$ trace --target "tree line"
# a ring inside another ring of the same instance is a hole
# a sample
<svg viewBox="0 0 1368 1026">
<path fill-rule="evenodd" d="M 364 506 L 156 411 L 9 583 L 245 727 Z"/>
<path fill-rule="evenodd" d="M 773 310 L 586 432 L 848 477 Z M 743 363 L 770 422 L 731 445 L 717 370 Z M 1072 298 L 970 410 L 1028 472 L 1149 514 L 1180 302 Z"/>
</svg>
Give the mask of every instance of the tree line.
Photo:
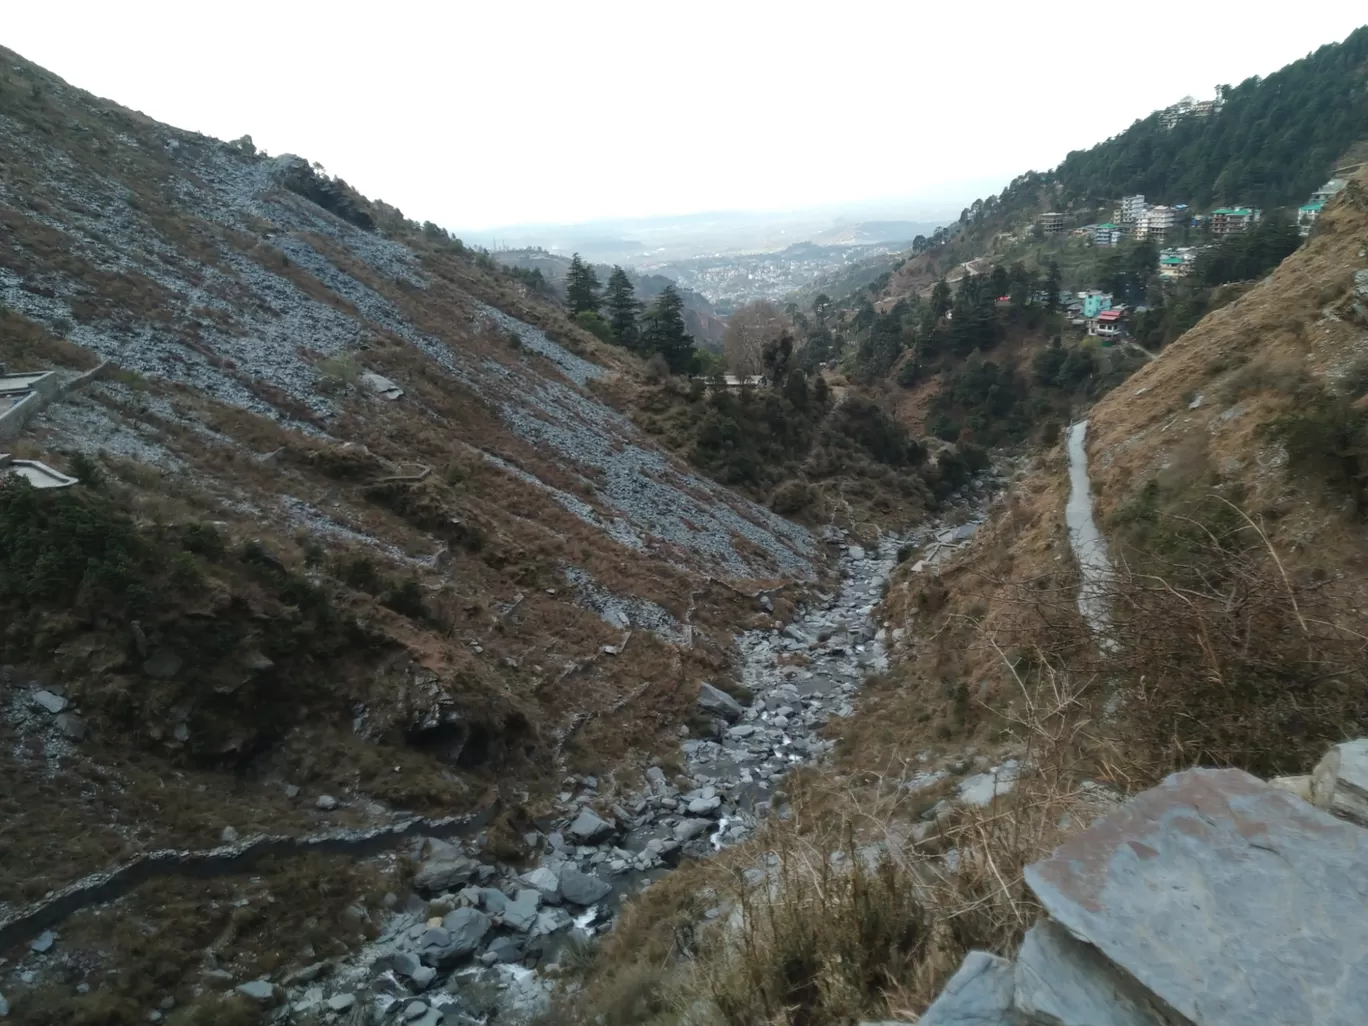
<svg viewBox="0 0 1368 1026">
<path fill-rule="evenodd" d="M 576 323 L 605 341 L 620 345 L 644 358 L 659 357 L 671 374 L 697 373 L 703 363 L 686 328 L 683 315 L 684 303 L 675 286 L 669 283 L 650 305 L 638 301 L 632 281 L 620 266 L 613 266 L 605 288 L 600 282 L 595 269 L 575 252 L 566 276 L 566 303 Z"/>
</svg>

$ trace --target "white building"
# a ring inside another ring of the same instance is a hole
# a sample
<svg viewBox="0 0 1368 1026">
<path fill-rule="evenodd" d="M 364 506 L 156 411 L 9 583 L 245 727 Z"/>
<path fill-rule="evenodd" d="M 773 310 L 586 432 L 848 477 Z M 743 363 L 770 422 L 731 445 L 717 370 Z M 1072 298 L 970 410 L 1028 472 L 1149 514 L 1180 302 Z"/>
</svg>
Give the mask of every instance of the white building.
<svg viewBox="0 0 1368 1026">
<path fill-rule="evenodd" d="M 1177 213 L 1173 207 L 1158 205 L 1147 209 L 1137 223 L 1136 235 L 1140 238 L 1148 238 L 1162 241 L 1177 222 Z"/>
<path fill-rule="evenodd" d="M 1137 194 L 1123 198 L 1120 209 L 1120 222 L 1138 222 L 1143 218 L 1147 208 L 1144 195 Z"/>
</svg>

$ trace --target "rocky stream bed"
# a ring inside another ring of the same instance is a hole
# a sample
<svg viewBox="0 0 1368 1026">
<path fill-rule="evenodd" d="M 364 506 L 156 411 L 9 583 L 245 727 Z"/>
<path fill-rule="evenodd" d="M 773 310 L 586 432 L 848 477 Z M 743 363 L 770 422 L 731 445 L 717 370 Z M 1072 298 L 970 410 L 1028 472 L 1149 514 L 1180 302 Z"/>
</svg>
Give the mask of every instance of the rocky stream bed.
<svg viewBox="0 0 1368 1026">
<path fill-rule="evenodd" d="M 652 765 L 636 793 L 612 793 L 593 776 L 566 777 L 553 814 L 523 838 L 537 860 L 531 868 L 510 866 L 489 855 L 483 817 L 441 820 L 411 819 L 370 831 L 340 831 L 304 839 L 258 838 L 202 852 L 157 852 L 80 882 L 0 921 L 0 930 L 10 943 L 24 939 L 28 949 L 19 963 L 5 968 L 7 983 L 39 981 L 61 966 L 60 920 L 84 907 L 111 902 L 145 878 L 172 874 L 204 876 L 244 871 L 260 855 L 313 850 L 392 859 L 406 853 L 418 866 L 409 895 L 387 895 L 384 908 L 356 911 L 378 927 L 378 938 L 348 959 L 314 963 L 275 979 L 241 980 L 207 957 L 201 985 L 255 1001 L 277 1022 L 463 1024 L 525 1022 L 548 1008 L 564 951 L 610 929 L 623 902 L 688 858 L 703 858 L 749 837 L 765 817 L 788 815 L 775 790 L 790 769 L 820 760 L 834 742 L 822 728 L 851 714 L 863 678 L 886 667 L 890 631 L 874 617 L 902 545 L 920 546 L 927 570 L 969 540 L 976 523 L 954 525 L 932 524 L 904 538 L 886 536 L 877 548 L 864 549 L 833 528 L 826 533 L 841 575 L 835 591 L 815 596 L 783 629 L 747 631 L 737 636 L 736 686 L 702 685 L 692 729 L 682 728 L 680 773 Z M 25 706 L 29 717 L 56 716 L 35 691 Z M 149 1021 L 159 1021 L 161 1011 L 149 1009 Z"/>
</svg>

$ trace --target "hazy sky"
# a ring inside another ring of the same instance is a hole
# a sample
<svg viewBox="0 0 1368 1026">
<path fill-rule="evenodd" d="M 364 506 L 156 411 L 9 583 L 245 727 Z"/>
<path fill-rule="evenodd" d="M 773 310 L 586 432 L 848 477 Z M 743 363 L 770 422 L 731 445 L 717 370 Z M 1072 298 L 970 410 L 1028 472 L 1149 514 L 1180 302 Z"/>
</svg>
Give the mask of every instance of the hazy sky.
<svg viewBox="0 0 1368 1026">
<path fill-rule="evenodd" d="M 536 0 L 333 2 L 45 0 L 8 4 L 0 23 L 0 42 L 81 87 L 178 126 L 229 139 L 248 133 L 269 153 L 297 152 L 416 218 L 458 228 L 729 209 L 788 209 L 888 197 L 926 197 L 938 211 L 1030 168 L 1043 169 L 1189 93 L 1205 99 L 1216 85 L 1270 72 L 1368 21 L 1364 0 L 1320 0 L 1310 8 L 1227 0 L 1125 6 L 1067 0 L 949 3 L 898 0 L 819 4 L 762 0 L 573 3 Z"/>
</svg>

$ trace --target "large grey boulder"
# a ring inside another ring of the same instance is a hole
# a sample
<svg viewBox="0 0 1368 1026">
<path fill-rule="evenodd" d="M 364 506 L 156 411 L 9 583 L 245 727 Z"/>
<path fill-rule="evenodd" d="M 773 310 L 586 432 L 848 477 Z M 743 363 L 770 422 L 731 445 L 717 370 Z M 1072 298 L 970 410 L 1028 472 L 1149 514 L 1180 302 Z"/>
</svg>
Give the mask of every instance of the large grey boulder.
<svg viewBox="0 0 1368 1026">
<path fill-rule="evenodd" d="M 615 833 L 615 826 L 598 816 L 592 809 L 585 807 L 579 813 L 565 832 L 579 844 L 591 845 Z"/>
<path fill-rule="evenodd" d="M 1016 960 L 1014 1006 L 1029 1021 L 1063 1026 L 1176 1026 L 1179 1017 L 1161 1008 L 1135 982 L 1106 960 L 1097 949 L 1075 938 L 1056 922 L 1042 919 L 1027 932 Z"/>
<path fill-rule="evenodd" d="M 596 876 L 584 873 L 573 867 L 567 865 L 559 874 L 561 893 L 565 900 L 573 904 L 585 907 L 591 906 L 607 895 L 612 889 L 610 884 Z"/>
<path fill-rule="evenodd" d="M 1018 1020 L 1013 1009 L 1013 966 L 1009 960 L 981 951 L 969 953 L 940 995 L 918 1021 L 918 1026 L 1017 1026 Z"/>
<path fill-rule="evenodd" d="M 524 933 L 531 929 L 536 922 L 541 902 L 541 895 L 536 889 L 520 889 L 515 899 L 506 905 L 501 915 L 504 924 L 511 929 Z"/>
<path fill-rule="evenodd" d="M 687 842 L 708 831 L 713 825 L 709 820 L 696 818 L 687 818 L 682 820 L 673 829 L 673 835 L 676 841 Z"/>
<path fill-rule="evenodd" d="M 730 721 L 734 721 L 742 716 L 744 711 L 741 705 L 727 693 L 706 682 L 701 684 L 697 703 L 699 707 L 706 711 L 713 713 Z"/>
<path fill-rule="evenodd" d="M 449 913 L 442 919 L 442 925 L 450 934 L 452 947 L 461 954 L 468 954 L 476 949 L 490 928 L 491 922 L 488 916 L 474 908 L 460 908 Z"/>
<path fill-rule="evenodd" d="M 539 893 L 542 900 L 548 903 L 558 903 L 560 899 L 560 879 L 554 871 L 546 867 L 539 867 L 525 873 L 518 877 L 519 882 Z M 523 897 L 520 892 L 519 901 Z"/>
<path fill-rule="evenodd" d="M 1368 919 L 1363 910 L 1368 888 L 1368 833 L 1238 770 L 1193 770 L 1173 775 L 1061 845 L 1052 856 L 1026 868 L 1026 880 L 1050 914 L 1072 934 L 1090 944 L 1162 1002 L 1197 1026 L 1266 1026 L 1281 1022 L 1313 1026 L 1361 1026 L 1368 1021 L 1368 976 L 1361 953 L 1368 951 Z"/>
<path fill-rule="evenodd" d="M 476 875 L 479 865 L 476 861 L 461 855 L 444 851 L 425 859 L 420 865 L 414 877 L 413 886 L 417 891 L 429 893 L 437 893 L 455 888 L 468 882 Z"/>
<path fill-rule="evenodd" d="M 1368 739 L 1361 738 L 1333 746 L 1315 768 L 1311 776 L 1310 797 L 1314 805 L 1363 826 L 1368 826 Z"/>
</svg>

